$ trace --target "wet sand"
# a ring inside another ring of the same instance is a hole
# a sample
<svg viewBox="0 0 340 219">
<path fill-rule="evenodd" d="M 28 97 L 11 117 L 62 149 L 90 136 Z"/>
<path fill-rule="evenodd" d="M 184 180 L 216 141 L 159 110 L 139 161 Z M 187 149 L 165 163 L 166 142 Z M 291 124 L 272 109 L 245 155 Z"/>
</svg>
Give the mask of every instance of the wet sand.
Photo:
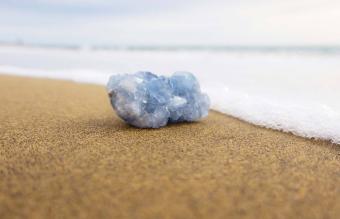
<svg viewBox="0 0 340 219">
<path fill-rule="evenodd" d="M 124 124 L 112 111 L 104 87 L 55 80 L 15 77 L 1 75 L 0 83 L 0 218 L 192 218 L 340 218 L 340 146 L 323 141 L 313 141 L 277 131 L 257 127 L 213 111 L 202 122 L 173 125 L 155 130 L 137 129 Z"/>
</svg>

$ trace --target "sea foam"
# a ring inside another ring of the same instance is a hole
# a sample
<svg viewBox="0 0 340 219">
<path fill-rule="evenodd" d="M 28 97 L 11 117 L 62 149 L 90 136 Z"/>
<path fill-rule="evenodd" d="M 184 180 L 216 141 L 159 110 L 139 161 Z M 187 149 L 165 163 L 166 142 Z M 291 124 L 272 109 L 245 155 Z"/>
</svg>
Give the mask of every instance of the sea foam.
<svg viewBox="0 0 340 219">
<path fill-rule="evenodd" d="M 105 85 L 110 75 L 114 72 L 121 72 L 132 73 L 139 69 L 146 70 L 152 70 L 158 74 L 186 70 L 194 72 L 201 85 L 201 89 L 210 96 L 212 109 L 257 125 L 292 133 L 303 137 L 328 140 L 340 144 L 340 88 L 337 84 L 340 80 L 340 68 L 339 55 L 280 54 L 244 53 L 233 52 L 183 51 L 179 52 L 169 51 L 70 51 L 59 49 L 42 49 L 19 47 L 2 47 L 0 49 L 0 72 L 4 74 L 62 79 L 66 79 L 84 83 L 92 83 Z"/>
</svg>

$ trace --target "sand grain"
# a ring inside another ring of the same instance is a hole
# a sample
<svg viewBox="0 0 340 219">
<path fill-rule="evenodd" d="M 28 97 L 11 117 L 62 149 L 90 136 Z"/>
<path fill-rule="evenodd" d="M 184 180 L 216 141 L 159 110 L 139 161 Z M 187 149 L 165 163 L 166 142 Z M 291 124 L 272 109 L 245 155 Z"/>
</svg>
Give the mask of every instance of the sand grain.
<svg viewBox="0 0 340 219">
<path fill-rule="evenodd" d="M 311 141 L 288 134 L 257 127 L 213 111 L 206 120 L 197 123 L 174 125 L 155 130 L 136 129 L 126 125 L 113 114 L 103 87 L 53 80 L 0 76 L 0 218 L 189 218 L 340 218 L 340 146 L 321 141 Z"/>
</svg>

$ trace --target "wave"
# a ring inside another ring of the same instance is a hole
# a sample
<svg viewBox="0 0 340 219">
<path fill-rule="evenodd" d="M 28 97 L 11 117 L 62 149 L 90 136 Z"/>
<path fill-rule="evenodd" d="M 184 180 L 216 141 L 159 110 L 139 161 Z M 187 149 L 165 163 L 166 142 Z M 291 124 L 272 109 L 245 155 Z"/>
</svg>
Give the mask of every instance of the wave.
<svg viewBox="0 0 340 219">
<path fill-rule="evenodd" d="M 340 64 L 337 57 L 322 56 L 318 57 L 303 56 L 299 57 L 291 56 L 267 56 L 256 54 L 237 55 L 233 54 L 224 54 L 212 52 L 193 52 L 141 51 L 137 52 L 125 51 L 73 51 L 37 49 L 28 48 L 22 49 L 5 47 L 0 48 L 0 73 L 24 76 L 71 80 L 82 83 L 91 83 L 104 85 L 111 74 L 116 73 L 127 73 L 142 70 L 149 70 L 159 74 L 170 74 L 177 70 L 185 70 L 195 73 L 201 83 L 203 89 L 210 96 L 213 109 L 254 124 L 265 127 L 292 133 L 303 137 L 327 140 L 340 145 L 340 89 L 337 82 L 340 81 Z"/>
<path fill-rule="evenodd" d="M 69 45 L 47 44 L 35 44 L 13 43 L 0 43 L 0 47 L 17 47 L 33 49 L 58 49 L 74 51 L 123 51 L 162 51 L 173 52 L 188 51 L 197 52 L 202 51 L 234 53 L 248 53 L 277 54 L 290 54 L 313 55 L 340 55 L 340 45 L 318 46 L 252 46 L 242 46 L 214 45 L 168 45 L 170 46 L 162 45 L 157 46 L 153 45 L 143 45 L 145 46 L 137 45 L 133 46 L 133 45 L 120 46 L 108 45 Z"/>
<path fill-rule="evenodd" d="M 291 133 L 296 135 L 308 138 L 317 139 L 329 140 L 334 143 L 340 144 L 340 113 L 330 106 L 318 103 L 304 103 L 304 105 L 286 101 L 279 101 L 274 99 L 264 98 L 260 96 L 252 95 L 235 90 L 231 90 L 225 89 L 225 92 L 221 94 L 221 90 L 214 88 L 206 89 L 213 101 L 213 109 L 251 123 L 257 125 L 264 127 Z"/>
</svg>

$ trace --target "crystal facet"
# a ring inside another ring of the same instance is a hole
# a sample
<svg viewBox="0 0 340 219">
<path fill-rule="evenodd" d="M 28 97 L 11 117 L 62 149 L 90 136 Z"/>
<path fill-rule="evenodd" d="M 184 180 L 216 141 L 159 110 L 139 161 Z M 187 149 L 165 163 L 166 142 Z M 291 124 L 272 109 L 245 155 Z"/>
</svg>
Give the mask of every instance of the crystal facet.
<svg viewBox="0 0 340 219">
<path fill-rule="evenodd" d="M 134 126 L 142 128 L 158 128 L 164 126 L 168 123 L 174 123 L 188 121 L 196 121 L 203 117 L 207 116 L 210 103 L 209 97 L 205 94 L 201 92 L 199 84 L 197 80 L 193 74 L 186 72 L 176 72 L 171 77 L 159 76 L 149 72 L 140 71 L 134 74 L 114 75 L 110 77 L 107 87 L 112 107 L 116 110 L 117 114 L 126 122 Z"/>
</svg>

